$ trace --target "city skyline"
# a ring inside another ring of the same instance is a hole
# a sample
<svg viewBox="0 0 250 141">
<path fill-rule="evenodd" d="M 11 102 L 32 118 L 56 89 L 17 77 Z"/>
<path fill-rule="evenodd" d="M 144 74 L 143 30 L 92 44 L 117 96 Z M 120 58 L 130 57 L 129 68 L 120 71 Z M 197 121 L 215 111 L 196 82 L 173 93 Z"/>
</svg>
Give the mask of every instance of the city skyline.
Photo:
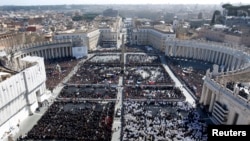
<svg viewBox="0 0 250 141">
<path fill-rule="evenodd" d="M 47 0 L 39 0 L 41 1 L 33 0 L 27 0 L 23 1 L 15 0 L 7 0 L 9 1 L 4 1 L 0 4 L 1 6 L 8 5 L 22 5 L 20 6 L 29 5 L 62 5 L 67 4 L 65 5 L 78 4 L 220 4 L 224 3 L 239 4 L 249 4 L 249 1 L 247 0 L 240 0 L 242 1 L 234 0 L 222 0 L 218 1 L 218 0 L 202 1 L 198 1 L 190 0 L 192 1 L 180 0 L 171 1 L 161 0 L 152 1 L 148 0 L 136 0 L 138 1 L 130 0 L 123 1 L 111 0 L 105 0 L 107 1 L 101 0 L 93 0 L 89 1 L 83 0 L 62 0 L 64 1 L 59 0 L 55 0 L 51 1 Z"/>
</svg>

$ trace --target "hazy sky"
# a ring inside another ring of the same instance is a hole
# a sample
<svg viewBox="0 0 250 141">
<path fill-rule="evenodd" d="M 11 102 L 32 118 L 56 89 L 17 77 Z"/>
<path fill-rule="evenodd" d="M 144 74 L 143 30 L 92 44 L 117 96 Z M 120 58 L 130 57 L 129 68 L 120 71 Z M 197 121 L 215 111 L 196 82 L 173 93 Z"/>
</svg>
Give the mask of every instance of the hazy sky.
<svg viewBox="0 0 250 141">
<path fill-rule="evenodd" d="M 231 3 L 231 4 L 236 3 L 249 4 L 250 2 L 250 0 L 0 0 L 0 5 L 52 5 L 71 4 L 212 4 Z"/>
</svg>

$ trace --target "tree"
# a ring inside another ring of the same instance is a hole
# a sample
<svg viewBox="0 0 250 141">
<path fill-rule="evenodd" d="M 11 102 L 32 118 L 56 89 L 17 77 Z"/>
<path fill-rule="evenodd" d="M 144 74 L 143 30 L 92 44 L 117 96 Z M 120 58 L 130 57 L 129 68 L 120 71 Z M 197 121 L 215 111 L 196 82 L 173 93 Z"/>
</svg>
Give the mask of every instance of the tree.
<svg viewBox="0 0 250 141">
<path fill-rule="evenodd" d="M 219 16 L 221 16 L 221 12 L 219 10 L 215 10 L 211 21 L 211 25 L 214 25 L 216 22 Z"/>
<path fill-rule="evenodd" d="M 227 9 L 233 7 L 231 4 L 227 3 L 228 4 L 223 4 L 222 7 L 223 8 Z"/>
<path fill-rule="evenodd" d="M 198 19 L 202 19 L 203 17 L 203 15 L 201 11 L 198 15 Z"/>
</svg>

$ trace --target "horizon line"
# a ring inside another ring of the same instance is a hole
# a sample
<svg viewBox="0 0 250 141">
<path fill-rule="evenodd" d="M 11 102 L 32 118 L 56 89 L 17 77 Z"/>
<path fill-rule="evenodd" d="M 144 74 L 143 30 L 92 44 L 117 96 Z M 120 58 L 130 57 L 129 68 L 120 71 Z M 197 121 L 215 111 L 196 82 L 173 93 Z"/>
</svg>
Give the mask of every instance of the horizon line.
<svg viewBox="0 0 250 141">
<path fill-rule="evenodd" d="M 186 4 L 180 3 L 171 3 L 153 4 L 149 3 L 145 4 L 119 4 L 113 3 L 115 4 L 43 4 L 29 5 L 25 5 L 19 4 L 15 5 L 15 4 L 4 5 L 0 5 L 1 6 L 54 6 L 69 5 L 215 5 L 228 4 L 226 3 L 218 3 L 220 4 L 216 3 L 218 4 L 214 3 L 205 4 L 193 3 Z M 242 5 L 249 5 L 250 3 L 239 3 Z M 240 4 L 238 3 L 227 3 L 230 4 Z"/>
</svg>

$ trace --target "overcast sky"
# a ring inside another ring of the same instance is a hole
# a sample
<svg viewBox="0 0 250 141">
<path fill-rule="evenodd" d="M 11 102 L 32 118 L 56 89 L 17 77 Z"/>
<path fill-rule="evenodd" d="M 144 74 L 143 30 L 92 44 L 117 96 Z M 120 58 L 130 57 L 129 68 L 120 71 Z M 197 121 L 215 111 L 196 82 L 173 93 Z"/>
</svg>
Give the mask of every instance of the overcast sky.
<svg viewBox="0 0 250 141">
<path fill-rule="evenodd" d="M 239 4 L 240 2 L 243 4 L 249 4 L 250 2 L 250 0 L 0 0 L 0 5 L 53 5 L 72 4 L 214 4 L 229 3 L 233 4 L 235 3 Z"/>
</svg>

